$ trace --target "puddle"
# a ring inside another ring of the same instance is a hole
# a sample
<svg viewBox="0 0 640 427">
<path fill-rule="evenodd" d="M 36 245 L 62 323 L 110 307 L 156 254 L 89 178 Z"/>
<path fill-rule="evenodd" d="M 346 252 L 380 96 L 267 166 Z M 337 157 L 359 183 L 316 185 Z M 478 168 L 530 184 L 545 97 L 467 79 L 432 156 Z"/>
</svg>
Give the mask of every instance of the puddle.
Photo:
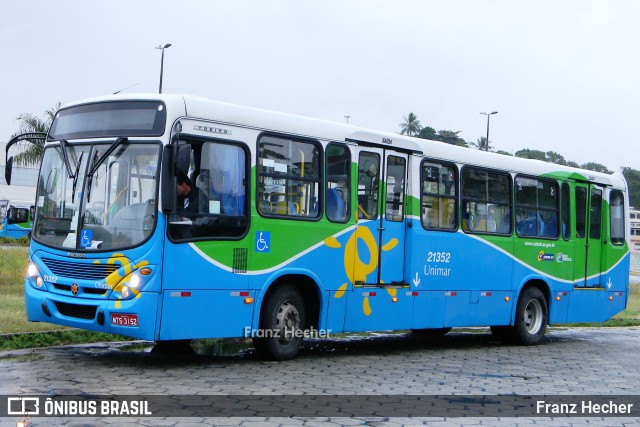
<svg viewBox="0 0 640 427">
<path fill-rule="evenodd" d="M 198 339 L 190 342 L 190 346 L 196 355 L 209 356 L 236 356 L 241 355 L 246 352 L 253 349 L 253 345 L 251 339 Z M 131 352 L 143 352 L 150 353 L 157 344 L 153 342 L 138 342 L 119 346 L 118 351 Z M 180 347 L 176 347 L 176 353 L 184 354 L 184 350 Z M 173 353 L 172 350 L 167 353 Z"/>
<path fill-rule="evenodd" d="M 246 352 L 249 350 L 253 349 L 253 342 L 249 339 L 203 339 L 199 340 L 195 340 L 191 342 L 191 346 L 197 355 L 216 356 L 235 356 Z"/>
<path fill-rule="evenodd" d="M 9 355 L 0 357 L 0 363 L 5 362 L 18 363 L 22 363 L 31 362 L 43 359 L 45 355 L 39 354 L 25 354 L 23 355 Z"/>
</svg>

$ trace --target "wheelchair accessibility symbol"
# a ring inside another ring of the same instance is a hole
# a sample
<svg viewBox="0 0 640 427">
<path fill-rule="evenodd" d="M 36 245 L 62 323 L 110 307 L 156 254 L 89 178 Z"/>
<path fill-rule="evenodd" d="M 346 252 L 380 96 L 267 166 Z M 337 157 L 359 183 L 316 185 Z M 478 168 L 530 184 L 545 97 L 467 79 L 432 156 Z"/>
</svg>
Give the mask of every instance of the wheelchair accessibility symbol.
<svg viewBox="0 0 640 427">
<path fill-rule="evenodd" d="M 92 230 L 81 230 L 80 243 L 81 248 L 90 248 L 92 244 Z"/>
<path fill-rule="evenodd" d="M 266 252 L 266 253 L 270 252 L 270 232 L 264 232 L 258 231 L 256 233 L 255 250 L 258 252 Z"/>
</svg>

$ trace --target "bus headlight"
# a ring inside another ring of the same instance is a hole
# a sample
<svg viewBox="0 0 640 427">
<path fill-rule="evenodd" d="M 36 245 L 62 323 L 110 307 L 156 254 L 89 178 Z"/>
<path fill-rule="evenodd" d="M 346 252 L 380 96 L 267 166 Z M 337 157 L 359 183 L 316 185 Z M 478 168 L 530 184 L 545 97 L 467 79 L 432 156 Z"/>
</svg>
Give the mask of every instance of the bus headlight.
<svg viewBox="0 0 640 427">
<path fill-rule="evenodd" d="M 37 267 L 36 266 L 33 262 L 30 262 L 27 269 L 27 279 L 33 284 L 35 281 L 35 286 L 39 289 L 43 287 L 44 283 L 43 278 L 41 277 Z"/>
<path fill-rule="evenodd" d="M 140 284 L 141 280 L 139 275 L 134 273 L 134 274 L 131 275 L 129 282 L 129 286 L 133 288 L 138 288 Z"/>
<path fill-rule="evenodd" d="M 122 286 L 121 290 L 121 294 L 123 298 L 128 298 L 130 294 L 129 287 L 127 286 Z"/>
<path fill-rule="evenodd" d="M 30 263 L 27 270 L 27 276 L 31 278 L 36 277 L 38 274 L 38 270 L 35 264 L 34 263 Z"/>
</svg>

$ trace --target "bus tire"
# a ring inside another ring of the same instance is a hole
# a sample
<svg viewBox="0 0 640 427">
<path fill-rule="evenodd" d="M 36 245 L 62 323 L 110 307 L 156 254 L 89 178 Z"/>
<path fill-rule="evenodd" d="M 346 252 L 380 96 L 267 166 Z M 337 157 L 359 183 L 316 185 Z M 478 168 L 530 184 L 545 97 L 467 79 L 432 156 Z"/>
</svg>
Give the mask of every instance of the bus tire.
<svg viewBox="0 0 640 427">
<path fill-rule="evenodd" d="M 306 324 L 306 309 L 303 298 L 300 292 L 290 285 L 285 285 L 275 290 L 266 300 L 260 315 L 260 330 L 262 336 L 253 338 L 254 347 L 260 356 L 267 359 L 280 361 L 294 358 L 299 351 L 303 338 L 302 334 Z"/>
<path fill-rule="evenodd" d="M 524 345 L 536 345 L 541 343 L 545 335 L 548 319 L 548 304 L 544 293 L 539 289 L 535 287 L 528 287 L 523 292 L 518 300 L 516 312 L 515 324 L 513 328 L 514 338 L 517 343 Z"/>
</svg>

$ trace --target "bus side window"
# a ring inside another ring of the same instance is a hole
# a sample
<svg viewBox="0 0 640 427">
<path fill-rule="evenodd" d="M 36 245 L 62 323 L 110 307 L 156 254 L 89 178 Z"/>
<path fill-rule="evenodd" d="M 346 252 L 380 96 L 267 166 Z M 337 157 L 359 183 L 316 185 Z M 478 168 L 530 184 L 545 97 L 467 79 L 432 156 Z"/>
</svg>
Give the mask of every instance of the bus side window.
<svg viewBox="0 0 640 427">
<path fill-rule="evenodd" d="M 623 245 L 625 240 L 625 224 L 624 201 L 624 196 L 622 192 L 618 190 L 613 190 L 610 194 L 610 237 L 612 245 Z"/>
<path fill-rule="evenodd" d="M 453 165 L 442 164 L 426 160 L 423 160 L 421 167 L 421 217 L 423 228 L 430 229 L 455 230 L 458 228 L 457 214 L 457 196 L 458 192 L 457 179 L 457 171 Z M 468 229 L 468 221 L 464 221 L 464 210 L 463 212 L 463 228 Z"/>
<path fill-rule="evenodd" d="M 561 189 L 561 210 L 562 232 L 562 236 L 564 240 L 569 240 L 571 237 L 570 207 L 570 191 L 568 183 L 563 183 Z"/>
<path fill-rule="evenodd" d="M 575 188 L 576 222 L 576 236 L 579 238 L 584 238 L 586 233 L 585 232 L 586 228 L 587 198 L 587 192 L 586 188 L 582 187 Z"/>
<path fill-rule="evenodd" d="M 330 143 L 326 149 L 326 189 L 325 208 L 327 219 L 333 222 L 344 222 L 348 221 L 351 215 L 350 208 L 351 190 L 350 192 L 351 180 L 351 155 L 347 146 L 342 144 L 334 143 Z"/>
<path fill-rule="evenodd" d="M 316 141 L 290 138 L 285 136 L 264 135 L 259 138 L 259 147 L 257 163 L 257 199 L 256 204 L 258 212 L 265 216 L 284 216 L 300 218 L 317 218 L 319 214 L 318 203 L 321 190 L 320 183 L 321 154 L 322 148 Z"/>
<path fill-rule="evenodd" d="M 511 179 L 510 174 L 471 167 L 463 167 L 462 172 L 462 201 L 463 205 L 462 224 L 462 229 L 467 232 L 506 234 L 510 233 Z"/>
</svg>

